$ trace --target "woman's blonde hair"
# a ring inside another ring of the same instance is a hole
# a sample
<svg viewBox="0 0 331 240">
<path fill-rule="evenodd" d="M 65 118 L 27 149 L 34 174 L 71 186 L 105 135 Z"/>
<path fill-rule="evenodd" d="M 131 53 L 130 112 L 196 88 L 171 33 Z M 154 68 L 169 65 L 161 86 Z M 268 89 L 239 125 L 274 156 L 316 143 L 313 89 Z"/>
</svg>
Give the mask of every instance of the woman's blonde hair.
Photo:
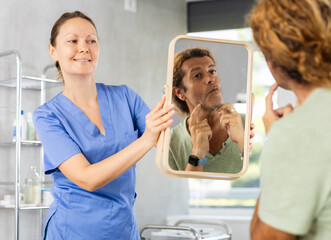
<svg viewBox="0 0 331 240">
<path fill-rule="evenodd" d="M 283 69 L 293 80 L 301 84 L 320 86 L 331 86 L 331 0 L 260 0 L 256 5 L 248 16 L 253 35 L 255 41 L 262 51 L 267 59 Z"/>
</svg>

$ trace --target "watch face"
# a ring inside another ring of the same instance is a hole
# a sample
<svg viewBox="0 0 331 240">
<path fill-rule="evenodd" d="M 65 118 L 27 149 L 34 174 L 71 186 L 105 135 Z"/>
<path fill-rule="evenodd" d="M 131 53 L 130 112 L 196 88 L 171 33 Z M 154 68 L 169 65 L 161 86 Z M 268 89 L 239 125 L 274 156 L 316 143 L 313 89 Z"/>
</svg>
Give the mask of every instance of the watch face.
<svg viewBox="0 0 331 240">
<path fill-rule="evenodd" d="M 188 163 L 194 166 L 198 166 L 199 160 L 196 156 L 192 155 L 190 155 L 189 158 Z"/>
</svg>

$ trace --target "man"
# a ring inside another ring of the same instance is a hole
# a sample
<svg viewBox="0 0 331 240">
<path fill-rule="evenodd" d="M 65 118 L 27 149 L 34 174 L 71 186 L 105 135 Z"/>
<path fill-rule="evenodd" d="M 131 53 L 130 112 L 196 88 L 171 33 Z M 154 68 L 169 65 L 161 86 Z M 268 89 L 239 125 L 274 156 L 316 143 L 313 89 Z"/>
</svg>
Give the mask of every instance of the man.
<svg viewBox="0 0 331 240">
<path fill-rule="evenodd" d="M 215 65 L 215 61 L 211 54 L 208 50 L 199 48 L 194 48 L 190 49 L 186 49 L 177 54 L 175 58 L 173 82 L 173 100 L 180 114 L 188 117 L 172 130 L 170 143 L 169 162 L 170 167 L 175 170 L 198 171 L 218 172 L 227 173 L 238 173 L 242 169 L 243 163 L 242 159 L 244 147 L 244 131 L 241 115 L 236 111 L 231 103 L 227 103 L 223 104 L 223 98 L 222 89 Z"/>
<path fill-rule="evenodd" d="M 260 157 L 261 167 L 261 192 L 256 206 L 251 225 L 251 240 L 292 240 L 296 239 L 305 240 L 331 240 L 331 134 L 331 127 L 330 123 L 331 115 L 331 92 L 331 0 L 260 0 L 253 9 L 249 19 L 255 42 L 264 54 L 268 66 L 276 82 L 271 88 L 266 98 L 266 110 L 263 119 L 268 139 L 264 144 Z M 274 109 L 272 97 L 278 87 L 293 91 L 297 98 L 296 106 L 287 105 L 278 109 Z"/>
</svg>

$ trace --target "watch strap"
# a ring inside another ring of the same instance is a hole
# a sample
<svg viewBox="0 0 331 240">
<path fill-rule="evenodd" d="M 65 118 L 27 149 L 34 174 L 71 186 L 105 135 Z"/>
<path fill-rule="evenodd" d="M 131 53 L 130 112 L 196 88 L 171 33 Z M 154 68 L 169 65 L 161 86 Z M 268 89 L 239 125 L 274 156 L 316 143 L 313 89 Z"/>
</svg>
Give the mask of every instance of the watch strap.
<svg viewBox="0 0 331 240">
<path fill-rule="evenodd" d="M 207 162 L 207 157 L 204 158 L 200 159 L 199 158 L 198 165 L 205 165 Z"/>
<path fill-rule="evenodd" d="M 194 166 L 197 166 L 206 164 L 207 160 L 207 157 L 200 159 L 194 155 L 190 154 L 189 158 L 188 163 Z"/>
</svg>

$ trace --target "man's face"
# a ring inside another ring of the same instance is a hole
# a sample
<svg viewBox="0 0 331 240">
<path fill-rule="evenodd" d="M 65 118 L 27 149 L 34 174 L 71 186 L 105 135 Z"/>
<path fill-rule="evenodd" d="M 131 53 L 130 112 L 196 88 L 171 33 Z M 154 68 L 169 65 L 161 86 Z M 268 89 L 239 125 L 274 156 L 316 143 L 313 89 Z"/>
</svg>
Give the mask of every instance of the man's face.
<svg viewBox="0 0 331 240">
<path fill-rule="evenodd" d="M 190 112 L 192 112 L 193 108 L 201 102 L 202 109 L 209 111 L 213 110 L 221 105 L 223 101 L 222 89 L 214 61 L 208 56 L 202 57 L 197 57 L 186 60 L 182 65 L 182 69 L 184 73 L 184 76 L 182 80 L 182 83 L 186 91 L 181 90 L 181 95 L 180 99 L 186 102 L 189 108 Z"/>
</svg>

